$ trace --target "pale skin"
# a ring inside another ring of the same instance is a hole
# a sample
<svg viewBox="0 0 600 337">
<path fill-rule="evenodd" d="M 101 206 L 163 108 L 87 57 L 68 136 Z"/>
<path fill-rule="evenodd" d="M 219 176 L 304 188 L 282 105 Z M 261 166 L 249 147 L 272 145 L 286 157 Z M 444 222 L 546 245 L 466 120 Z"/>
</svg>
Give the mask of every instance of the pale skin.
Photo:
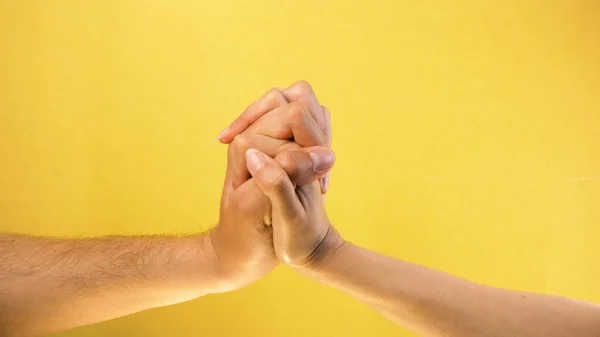
<svg viewBox="0 0 600 337">
<path fill-rule="evenodd" d="M 167 236 L 145 237 L 113 237 L 78 239 L 46 238 L 4 233 L 0 235 L 0 336 L 36 336 L 111 319 L 147 309 L 186 301 L 207 294 L 226 292 L 244 287 L 266 275 L 279 264 L 272 245 L 272 229 L 270 222 L 271 204 L 247 172 L 244 154 L 251 145 L 276 158 L 296 183 L 302 185 L 323 179 L 334 163 L 335 157 L 328 147 L 330 137 L 328 111 L 319 104 L 310 87 L 304 82 L 299 82 L 286 89 L 273 89 L 247 108 L 242 118 L 237 120 L 229 133 L 228 165 L 221 206 L 221 217 L 218 225 L 208 233 L 183 237 Z M 252 122 L 235 132 L 235 126 L 249 116 Z"/>
<path fill-rule="evenodd" d="M 259 186 L 269 198 L 273 207 L 272 215 L 275 252 L 279 260 L 306 276 L 322 283 L 343 291 L 363 302 L 397 324 L 428 337 L 477 337 L 482 336 L 505 337 L 565 337 L 600 337 L 600 305 L 555 296 L 522 292 L 491 287 L 472 282 L 438 271 L 415 264 L 386 256 L 360 247 L 344 240 L 331 224 L 321 201 L 318 183 L 299 186 L 292 181 L 276 161 L 254 149 L 247 152 L 249 170 Z"/>
</svg>

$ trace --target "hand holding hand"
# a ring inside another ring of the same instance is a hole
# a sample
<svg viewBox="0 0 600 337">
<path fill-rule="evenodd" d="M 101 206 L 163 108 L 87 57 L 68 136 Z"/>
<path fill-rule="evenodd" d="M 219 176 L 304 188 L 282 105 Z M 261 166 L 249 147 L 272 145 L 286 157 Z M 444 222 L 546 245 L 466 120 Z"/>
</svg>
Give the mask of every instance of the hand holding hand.
<svg viewBox="0 0 600 337">
<path fill-rule="evenodd" d="M 312 268 L 322 261 L 329 254 L 343 245 L 344 241 L 329 221 L 322 200 L 318 184 L 314 183 L 302 186 L 295 183 L 288 175 L 282 166 L 265 154 L 255 149 L 249 149 L 246 154 L 249 169 L 256 183 L 272 203 L 273 241 L 275 252 L 279 260 L 296 269 Z"/>
<path fill-rule="evenodd" d="M 316 125 L 322 132 L 325 138 L 326 146 L 330 147 L 332 142 L 330 113 L 327 107 L 320 105 L 318 100 L 310 84 L 305 81 L 297 81 L 286 89 L 276 88 L 271 89 L 259 99 L 247 107 L 245 111 L 237 118 L 219 135 L 218 140 L 225 144 L 229 144 L 235 140 L 236 136 L 240 135 L 249 128 L 256 125 L 256 122 L 269 112 L 277 109 L 291 103 L 297 103 L 305 108 L 299 110 L 308 111 Z M 327 192 L 329 183 L 329 173 L 320 180 L 323 195 Z M 307 137 L 303 137 L 303 139 L 294 139 L 299 146 L 310 146 L 301 141 Z M 280 137 L 284 135 L 272 136 L 277 139 L 288 139 Z M 295 118 L 302 117 L 297 115 Z"/>
<path fill-rule="evenodd" d="M 221 219 L 219 225 L 210 233 L 211 243 L 217 262 L 219 273 L 224 281 L 223 291 L 227 291 L 241 288 L 265 276 L 273 270 L 279 263 L 275 254 L 273 242 L 272 209 L 271 203 L 258 186 L 255 179 L 250 179 L 233 192 L 231 198 L 221 213 Z M 334 165 L 335 158 L 333 152 L 327 148 L 321 147 L 314 147 L 284 152 L 272 159 L 286 174 L 286 178 L 300 186 L 310 183 L 315 189 L 320 203 L 321 197 L 317 180 Z"/>
<path fill-rule="evenodd" d="M 211 233 L 211 242 L 219 270 L 225 281 L 224 290 L 240 288 L 268 274 L 278 263 L 273 247 L 273 237 L 271 223 L 271 204 L 251 177 L 247 169 L 245 152 L 251 148 L 259 149 L 275 159 L 294 183 L 302 186 L 323 177 L 331 168 L 335 159 L 332 152 L 326 147 L 330 142 L 330 130 L 329 113 L 325 114 L 309 86 L 304 82 L 300 82 L 283 91 L 296 102 L 288 103 L 281 90 L 275 89 L 249 107 L 244 114 L 233 123 L 229 133 L 240 132 L 231 141 L 228 151 L 228 167 L 221 205 L 221 219 L 219 224 Z"/>
</svg>

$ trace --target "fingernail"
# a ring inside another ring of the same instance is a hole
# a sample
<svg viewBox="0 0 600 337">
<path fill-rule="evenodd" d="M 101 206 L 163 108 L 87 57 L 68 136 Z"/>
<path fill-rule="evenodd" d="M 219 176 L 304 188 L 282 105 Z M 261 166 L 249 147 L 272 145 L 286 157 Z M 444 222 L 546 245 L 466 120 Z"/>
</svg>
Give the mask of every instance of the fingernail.
<svg viewBox="0 0 600 337">
<path fill-rule="evenodd" d="M 248 163 L 248 168 L 251 174 L 257 173 L 266 162 L 267 161 L 264 154 L 252 148 L 246 151 L 246 159 Z"/>
<path fill-rule="evenodd" d="M 228 127 L 225 129 L 218 135 L 217 140 L 219 140 L 231 129 Z"/>
<path fill-rule="evenodd" d="M 335 161 L 335 155 L 330 151 L 322 149 L 318 149 L 310 152 L 309 153 L 313 166 L 314 170 L 317 172 L 321 172 L 326 171 L 332 167 Z"/>
<path fill-rule="evenodd" d="M 327 193 L 328 189 L 329 191 L 330 173 L 328 173 L 322 178 L 323 180 L 323 185 L 324 193 Z"/>
</svg>

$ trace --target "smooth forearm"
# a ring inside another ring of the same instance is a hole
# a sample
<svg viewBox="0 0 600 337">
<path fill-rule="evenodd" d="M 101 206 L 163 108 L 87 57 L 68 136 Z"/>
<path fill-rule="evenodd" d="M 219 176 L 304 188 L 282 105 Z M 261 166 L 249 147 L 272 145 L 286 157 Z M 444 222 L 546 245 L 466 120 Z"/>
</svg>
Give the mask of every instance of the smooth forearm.
<svg viewBox="0 0 600 337">
<path fill-rule="evenodd" d="M 346 292 L 367 304 L 398 324 L 426 336 L 438 337 L 513 336 L 535 337 L 540 336 L 554 337 L 565 336 L 583 337 L 600 335 L 600 306 L 559 297 L 500 289 L 482 285 L 425 267 L 385 256 L 347 243 L 325 258 L 315 268 L 305 269 L 301 272 L 312 278 Z"/>
<path fill-rule="evenodd" d="M 225 286 L 218 275 L 207 236 L 181 237 L 111 237 L 88 239 L 56 239 L 7 234 L 1 234 L 0 239 L 0 327 L 3 335 L 26 335 L 50 332 L 101 321 L 122 316 L 150 308 L 181 302 L 209 293 L 221 291 Z"/>
</svg>

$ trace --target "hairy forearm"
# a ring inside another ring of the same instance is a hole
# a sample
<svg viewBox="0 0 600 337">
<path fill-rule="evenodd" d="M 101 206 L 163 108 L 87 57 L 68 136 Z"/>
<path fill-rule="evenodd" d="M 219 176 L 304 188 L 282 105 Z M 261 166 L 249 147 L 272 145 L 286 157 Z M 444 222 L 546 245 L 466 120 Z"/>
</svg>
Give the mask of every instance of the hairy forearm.
<svg viewBox="0 0 600 337">
<path fill-rule="evenodd" d="M 385 256 L 347 243 L 321 261 L 316 268 L 305 269 L 301 272 L 314 279 L 349 293 L 400 325 L 426 336 L 437 337 L 469 337 L 482 336 L 505 337 L 513 336 L 534 337 L 560 337 L 564 336 L 583 337 L 600 336 L 600 306 L 592 304 L 554 296 L 521 292 L 495 288 L 475 283 L 438 271 Z"/>
<path fill-rule="evenodd" d="M 182 237 L 111 237 L 87 239 L 66 239 L 44 238 L 0 233 L 0 335 L 36 335 L 97 322 L 122 316 L 150 308 L 181 302 L 209 293 L 222 291 L 223 287 L 212 256 L 208 236 Z"/>
</svg>

